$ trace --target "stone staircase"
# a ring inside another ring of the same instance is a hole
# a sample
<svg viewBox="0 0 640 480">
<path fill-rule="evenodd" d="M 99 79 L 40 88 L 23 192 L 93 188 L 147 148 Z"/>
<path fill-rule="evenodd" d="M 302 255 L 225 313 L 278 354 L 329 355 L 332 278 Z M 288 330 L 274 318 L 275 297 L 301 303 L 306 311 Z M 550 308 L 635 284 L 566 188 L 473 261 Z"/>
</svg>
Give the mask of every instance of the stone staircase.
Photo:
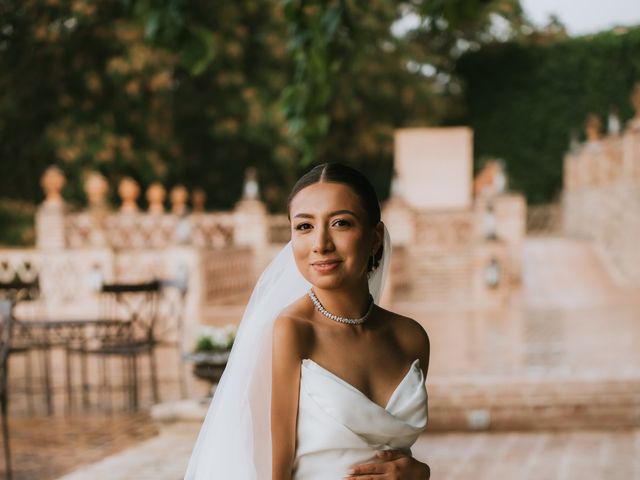
<svg viewBox="0 0 640 480">
<path fill-rule="evenodd" d="M 430 334 L 432 355 L 428 379 L 430 431 L 473 430 L 560 430 L 598 428 L 640 427 L 640 331 L 640 301 L 637 292 L 617 285 L 596 247 L 590 242 L 572 239 L 535 237 L 526 240 L 523 250 L 523 287 L 511 304 L 512 312 L 489 312 L 479 319 L 477 313 L 450 313 L 440 316 L 432 311 L 413 308 L 407 303 L 401 306 L 407 314 L 419 320 Z M 461 256 L 452 258 L 413 264 L 417 271 L 427 265 L 432 276 L 421 285 L 421 290 L 452 297 L 451 289 L 459 286 L 437 277 L 438 268 L 449 280 L 464 276 L 464 263 Z"/>
</svg>

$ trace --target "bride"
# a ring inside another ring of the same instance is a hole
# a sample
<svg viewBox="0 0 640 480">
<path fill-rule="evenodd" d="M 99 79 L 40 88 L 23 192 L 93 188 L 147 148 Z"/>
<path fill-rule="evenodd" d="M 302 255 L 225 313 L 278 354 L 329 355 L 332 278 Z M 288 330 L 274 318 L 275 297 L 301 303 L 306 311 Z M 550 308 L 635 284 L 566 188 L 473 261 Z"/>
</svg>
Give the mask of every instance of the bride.
<svg viewBox="0 0 640 480">
<path fill-rule="evenodd" d="M 427 425 L 427 396 L 425 384 L 429 359 L 429 339 L 423 327 L 415 321 L 377 306 L 387 276 L 391 247 L 388 231 L 380 219 L 380 206 L 373 187 L 359 171 L 341 164 L 327 163 L 314 168 L 298 180 L 289 197 L 288 210 L 292 238 L 261 275 L 250 298 L 225 369 L 191 455 L 185 478 L 189 480 L 337 480 L 341 478 L 393 480 L 420 480 L 430 478 L 430 467 L 412 457 L 410 448 Z"/>
</svg>

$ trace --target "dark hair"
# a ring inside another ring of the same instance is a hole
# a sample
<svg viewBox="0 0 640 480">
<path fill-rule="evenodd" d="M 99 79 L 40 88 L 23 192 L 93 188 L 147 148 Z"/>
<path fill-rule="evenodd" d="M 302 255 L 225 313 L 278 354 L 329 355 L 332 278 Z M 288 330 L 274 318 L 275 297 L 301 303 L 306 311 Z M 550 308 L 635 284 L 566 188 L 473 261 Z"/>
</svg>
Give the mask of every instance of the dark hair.
<svg viewBox="0 0 640 480">
<path fill-rule="evenodd" d="M 296 183 L 289 194 L 287 204 L 287 215 L 289 219 L 290 209 L 291 203 L 293 199 L 300 191 L 306 187 L 316 183 L 341 183 L 349 186 L 358 197 L 363 207 L 367 214 L 370 226 L 374 227 L 381 221 L 381 211 L 379 201 L 377 195 L 373 186 L 367 178 L 359 171 L 349 166 L 335 162 L 330 162 L 318 165 L 302 176 Z M 369 260 L 368 272 L 377 267 L 382 256 L 383 250 L 382 244 L 374 257 L 374 261 Z"/>
</svg>

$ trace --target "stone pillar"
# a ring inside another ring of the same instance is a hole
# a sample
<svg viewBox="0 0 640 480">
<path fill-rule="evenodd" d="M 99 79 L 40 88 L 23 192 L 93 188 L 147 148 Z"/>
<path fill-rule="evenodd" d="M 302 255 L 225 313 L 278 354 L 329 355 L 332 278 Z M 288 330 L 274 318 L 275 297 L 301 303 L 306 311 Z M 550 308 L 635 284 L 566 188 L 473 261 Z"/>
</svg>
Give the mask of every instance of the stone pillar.
<svg viewBox="0 0 640 480">
<path fill-rule="evenodd" d="M 243 197 L 236 205 L 234 209 L 234 243 L 239 246 L 250 246 L 256 251 L 268 244 L 268 219 L 266 207 L 259 199 L 259 190 L 255 168 L 248 168 L 245 175 L 245 181 L 243 191 Z"/>
<path fill-rule="evenodd" d="M 90 237 L 90 243 L 94 246 L 104 246 L 108 243 L 104 225 L 108 212 L 106 198 L 108 191 L 108 183 L 104 176 L 98 172 L 92 171 L 85 176 L 84 183 L 84 188 L 89 204 L 88 212 L 91 218 L 92 225 Z"/>
<path fill-rule="evenodd" d="M 176 225 L 174 235 L 174 241 L 179 244 L 186 244 L 191 242 L 191 221 L 187 204 L 189 196 L 187 189 L 182 185 L 175 185 L 170 192 L 171 208 L 171 213 L 177 217 Z"/>
<path fill-rule="evenodd" d="M 146 192 L 146 198 L 149 204 L 148 211 L 151 214 L 158 215 L 164 213 L 164 202 L 166 195 L 166 191 L 163 185 L 158 182 L 153 182 L 148 188 Z"/>
<path fill-rule="evenodd" d="M 123 213 L 137 213 L 139 210 L 138 206 L 136 202 L 140 192 L 140 188 L 137 182 L 132 177 L 124 177 L 120 182 L 118 189 L 119 196 L 121 197 L 122 204 L 119 210 Z"/>
<path fill-rule="evenodd" d="M 187 204 L 189 196 L 187 189 L 182 185 L 177 185 L 172 188 L 170 194 L 170 198 L 172 206 L 172 213 L 175 215 L 186 215 L 188 212 L 188 208 Z"/>
<path fill-rule="evenodd" d="M 507 254 L 509 265 L 508 271 L 510 275 L 510 279 L 517 282 L 520 281 L 522 272 L 522 252 L 524 241 L 526 234 L 526 201 L 523 194 L 509 193 L 507 194 L 497 195 L 493 200 L 493 206 L 496 222 L 496 233 L 497 237 L 506 243 Z"/>
<path fill-rule="evenodd" d="M 255 250 L 266 246 L 268 242 L 268 219 L 266 207 L 260 200 L 253 200 L 243 199 L 236 204 L 233 212 L 234 222 L 234 243 L 238 246 L 250 246 Z"/>
<path fill-rule="evenodd" d="M 200 188 L 196 188 L 192 194 L 192 204 L 194 213 L 204 213 L 205 209 L 207 196 L 205 191 Z"/>
<path fill-rule="evenodd" d="M 45 193 L 45 200 L 39 207 L 36 213 L 35 224 L 36 222 L 36 246 L 40 249 L 64 249 L 66 244 L 65 239 L 65 205 L 61 192 L 66 182 L 64 175 L 58 167 L 54 166 L 50 166 L 45 171 L 41 178 L 41 186 Z"/>
</svg>

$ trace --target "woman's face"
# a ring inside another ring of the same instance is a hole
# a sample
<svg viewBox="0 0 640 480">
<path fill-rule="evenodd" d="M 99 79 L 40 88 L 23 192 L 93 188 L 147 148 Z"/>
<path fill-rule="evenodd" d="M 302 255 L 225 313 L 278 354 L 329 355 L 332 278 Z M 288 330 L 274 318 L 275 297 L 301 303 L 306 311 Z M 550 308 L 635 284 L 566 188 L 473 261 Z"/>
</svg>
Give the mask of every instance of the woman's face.
<svg viewBox="0 0 640 480">
<path fill-rule="evenodd" d="M 370 227 L 368 218 L 359 198 L 347 185 L 339 183 L 316 183 L 304 188 L 295 195 L 290 204 L 290 214 L 292 233 L 292 246 L 297 267 L 302 274 L 311 284 L 324 289 L 330 289 L 356 285 L 366 278 L 368 260 L 370 256 L 379 246 L 374 230 Z"/>
</svg>

